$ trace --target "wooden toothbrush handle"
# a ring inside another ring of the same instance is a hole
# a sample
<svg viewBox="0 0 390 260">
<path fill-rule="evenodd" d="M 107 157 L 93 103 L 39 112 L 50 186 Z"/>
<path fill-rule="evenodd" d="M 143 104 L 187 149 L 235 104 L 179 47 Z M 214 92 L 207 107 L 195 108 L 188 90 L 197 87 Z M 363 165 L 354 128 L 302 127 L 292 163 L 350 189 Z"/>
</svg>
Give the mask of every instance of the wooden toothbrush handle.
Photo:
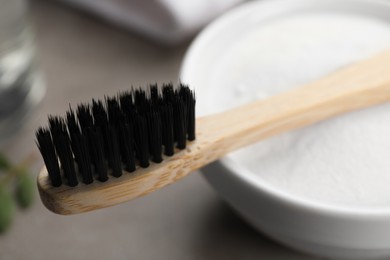
<svg viewBox="0 0 390 260">
<path fill-rule="evenodd" d="M 189 173 L 219 158 L 236 149 L 259 141 L 271 136 L 309 125 L 346 112 L 385 102 L 390 100 L 390 52 L 385 52 L 370 59 L 350 66 L 322 79 L 291 91 L 262 101 L 258 101 L 226 112 L 202 118 L 197 120 L 197 140 L 189 143 L 186 149 L 178 152 L 173 157 L 164 157 L 164 161 L 159 164 L 152 163 L 150 167 L 143 169 L 137 169 L 135 173 L 124 173 L 121 177 L 117 178 L 110 176 L 108 181 L 101 183 L 97 181 L 89 185 L 81 184 L 73 188 L 65 186 L 54 188 L 49 182 L 46 169 L 42 170 L 38 178 L 38 186 L 41 198 L 46 207 L 56 213 L 65 215 L 85 212 L 118 204 L 150 193 L 176 181 L 184 177 Z"/>
</svg>

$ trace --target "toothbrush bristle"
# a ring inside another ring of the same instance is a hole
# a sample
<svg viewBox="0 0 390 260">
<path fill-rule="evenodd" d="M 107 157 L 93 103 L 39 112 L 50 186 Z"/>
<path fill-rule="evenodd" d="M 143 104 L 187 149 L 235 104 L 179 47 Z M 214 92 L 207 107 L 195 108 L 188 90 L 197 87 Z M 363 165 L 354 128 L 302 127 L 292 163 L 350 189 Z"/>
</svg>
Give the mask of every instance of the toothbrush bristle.
<svg viewBox="0 0 390 260">
<path fill-rule="evenodd" d="M 51 136 L 50 131 L 47 129 L 41 127 L 37 130 L 36 134 L 36 138 L 37 138 L 36 142 L 39 149 L 43 157 L 43 159 L 46 165 L 47 170 L 50 172 L 50 176 L 51 182 L 53 186 L 57 187 L 62 185 L 62 181 L 58 161 L 53 142 Z"/>
<path fill-rule="evenodd" d="M 179 149 L 185 149 L 187 140 L 195 140 L 195 93 L 182 83 L 175 89 L 172 84 L 164 84 L 160 89 L 156 83 L 145 89 L 133 89 L 129 91 L 120 93 L 115 97 L 105 97 L 104 101 L 92 99 L 92 104 L 79 104 L 74 112 L 70 106 L 65 118 L 57 116 L 49 116 L 49 128 L 39 128 L 36 133 L 36 141 L 45 163 L 52 185 L 56 187 L 60 186 L 64 183 L 69 186 L 77 186 L 80 181 L 87 185 L 96 181 L 105 182 L 110 176 L 119 177 L 125 172 L 134 172 L 137 166 L 144 168 L 149 166 L 150 162 L 159 163 L 163 160 L 163 155 L 172 156 L 175 150 L 175 145 Z"/>
</svg>

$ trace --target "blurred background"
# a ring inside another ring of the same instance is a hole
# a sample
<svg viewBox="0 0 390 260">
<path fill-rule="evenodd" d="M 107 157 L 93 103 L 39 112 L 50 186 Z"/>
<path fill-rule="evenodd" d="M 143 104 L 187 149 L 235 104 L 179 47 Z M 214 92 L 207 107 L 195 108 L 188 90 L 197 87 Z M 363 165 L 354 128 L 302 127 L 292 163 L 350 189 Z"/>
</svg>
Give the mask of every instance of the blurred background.
<svg viewBox="0 0 390 260">
<path fill-rule="evenodd" d="M 61 216 L 53 214 L 43 207 L 35 190 L 35 177 L 43 164 L 34 141 L 35 130 L 41 125 L 46 125 L 48 114 L 63 114 L 69 105 L 96 98 L 101 98 L 106 94 L 114 94 L 131 86 L 145 85 L 152 82 L 176 82 L 183 57 L 194 35 L 205 25 L 217 16 L 241 2 L 237 0 L 201 1 L 114 1 L 72 0 L 56 1 L 34 0 L 29 2 L 18 0 L 0 0 L 0 125 L 1 140 L 0 177 L 0 246 L 0 259 L 235 259 L 314 259 L 285 248 L 256 232 L 227 207 L 197 172 L 173 185 L 145 197 L 104 210 L 73 216 Z"/>
</svg>

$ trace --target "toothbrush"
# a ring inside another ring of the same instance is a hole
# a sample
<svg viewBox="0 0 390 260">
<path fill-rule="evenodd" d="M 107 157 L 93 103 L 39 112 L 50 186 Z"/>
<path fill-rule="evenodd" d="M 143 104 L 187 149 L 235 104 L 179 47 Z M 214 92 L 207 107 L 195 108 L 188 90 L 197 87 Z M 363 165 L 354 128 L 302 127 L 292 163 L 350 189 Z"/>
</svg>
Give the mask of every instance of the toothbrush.
<svg viewBox="0 0 390 260">
<path fill-rule="evenodd" d="M 119 98 L 106 98 L 106 106 L 100 101 L 93 101 L 93 106 L 81 105 L 77 108 L 78 123 L 72 108 L 67 113 L 66 121 L 59 117 L 49 117 L 50 128 L 40 128 L 37 132 L 37 141 L 46 165 L 39 174 L 37 182 L 41 200 L 48 209 L 56 213 L 67 215 L 90 211 L 115 205 L 145 195 L 177 181 L 194 171 L 237 149 L 275 135 L 312 124 L 346 112 L 390 101 L 390 50 L 376 56 L 341 69 L 332 74 L 321 79 L 277 96 L 245 105 L 222 113 L 195 119 L 195 95 L 188 87 L 182 86 L 175 90 L 170 86 L 164 86 L 162 95 L 155 85 L 150 88 L 150 94 L 142 90 L 119 94 Z M 89 154 L 88 159 L 82 158 L 81 154 Z M 57 155 L 60 159 L 61 167 L 58 162 Z"/>
</svg>

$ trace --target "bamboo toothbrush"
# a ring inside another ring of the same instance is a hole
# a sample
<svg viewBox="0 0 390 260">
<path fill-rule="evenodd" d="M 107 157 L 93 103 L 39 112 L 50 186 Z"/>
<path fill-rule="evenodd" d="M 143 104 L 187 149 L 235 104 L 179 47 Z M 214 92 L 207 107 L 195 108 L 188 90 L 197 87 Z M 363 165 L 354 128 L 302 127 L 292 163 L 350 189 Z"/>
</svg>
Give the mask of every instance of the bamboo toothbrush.
<svg viewBox="0 0 390 260">
<path fill-rule="evenodd" d="M 132 93 L 122 94 L 119 99 L 107 98 L 106 109 L 100 101 L 93 101 L 92 113 L 87 105 L 80 105 L 77 110 L 78 124 L 72 111 L 68 111 L 66 124 L 60 117 L 50 117 L 50 130 L 41 127 L 37 132 L 37 142 L 45 161 L 47 168 L 43 168 L 38 177 L 38 187 L 42 201 L 49 210 L 59 214 L 72 214 L 90 211 L 114 205 L 145 195 L 177 181 L 193 171 L 239 148 L 287 131 L 309 125 L 346 112 L 382 103 L 390 100 L 390 50 L 376 56 L 344 68 L 324 78 L 280 95 L 252 103 L 218 114 L 196 119 L 196 139 L 195 141 L 194 95 L 186 86 L 174 92 L 171 87 L 165 85 L 162 97 L 155 86 L 151 88 L 150 100 L 144 92 L 139 90 Z M 61 162 L 61 174 L 58 168 L 57 153 Z M 72 175 L 72 166 L 78 172 Z M 135 150 L 128 149 L 134 145 Z M 187 144 L 186 137 L 190 140 Z"/>
</svg>

